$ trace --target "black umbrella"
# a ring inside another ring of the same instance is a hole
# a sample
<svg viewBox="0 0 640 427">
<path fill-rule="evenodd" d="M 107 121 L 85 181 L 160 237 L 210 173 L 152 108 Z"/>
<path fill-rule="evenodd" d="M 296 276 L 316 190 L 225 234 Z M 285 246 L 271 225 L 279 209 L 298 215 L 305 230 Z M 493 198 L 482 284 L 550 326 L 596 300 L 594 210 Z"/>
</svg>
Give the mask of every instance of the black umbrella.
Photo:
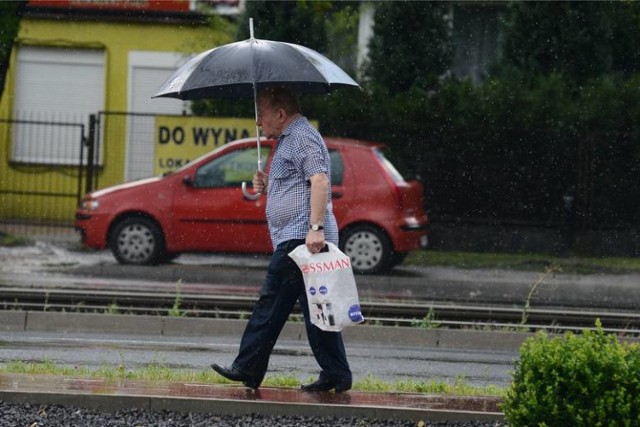
<svg viewBox="0 0 640 427">
<path fill-rule="evenodd" d="M 300 93 L 323 94 L 341 87 L 360 87 L 357 83 L 338 66 L 327 58 L 314 50 L 295 44 L 267 40 L 255 39 L 253 32 L 253 20 L 250 18 L 250 39 L 225 45 L 203 52 L 190 60 L 176 71 L 161 87 L 153 97 L 168 97 L 189 100 L 208 98 L 228 98 L 253 97 L 256 120 L 257 123 L 257 92 L 259 88 L 273 85 L 286 86 Z M 256 124 L 258 155 L 258 170 L 262 170 L 259 129 Z M 243 193 L 250 198 L 257 198 L 246 191 L 246 186 L 243 182 Z"/>
</svg>

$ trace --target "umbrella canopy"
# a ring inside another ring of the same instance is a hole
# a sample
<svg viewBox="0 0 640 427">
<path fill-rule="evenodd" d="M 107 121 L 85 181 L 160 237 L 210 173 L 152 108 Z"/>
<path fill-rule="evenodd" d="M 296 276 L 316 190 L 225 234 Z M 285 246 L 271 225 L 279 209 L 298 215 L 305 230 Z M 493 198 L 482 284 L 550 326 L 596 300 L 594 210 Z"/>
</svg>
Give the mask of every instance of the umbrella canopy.
<svg viewBox="0 0 640 427">
<path fill-rule="evenodd" d="M 327 58 L 314 50 L 295 44 L 250 38 L 246 40 L 225 45 L 203 52 L 190 60 L 176 71 L 161 87 L 155 97 L 169 97 L 187 100 L 206 98 L 249 98 L 254 96 L 254 90 L 264 86 L 275 85 L 286 86 L 299 93 L 327 93 L 337 88 L 347 86 L 358 87 L 357 83 L 338 66 Z"/>
</svg>

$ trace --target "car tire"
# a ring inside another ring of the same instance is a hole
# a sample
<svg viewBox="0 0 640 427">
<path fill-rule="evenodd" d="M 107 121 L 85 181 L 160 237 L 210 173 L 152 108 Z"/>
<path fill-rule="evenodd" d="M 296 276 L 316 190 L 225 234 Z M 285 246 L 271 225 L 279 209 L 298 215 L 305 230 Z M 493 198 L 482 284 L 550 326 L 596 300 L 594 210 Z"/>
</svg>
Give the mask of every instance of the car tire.
<svg viewBox="0 0 640 427">
<path fill-rule="evenodd" d="M 165 251 L 164 244 L 164 237 L 161 230 L 155 222 L 147 218 L 140 216 L 130 216 L 120 221 L 114 228 L 109 238 L 109 247 L 117 261 L 122 264 L 141 265 L 157 264 L 163 259 Z"/>
<path fill-rule="evenodd" d="M 342 234 L 340 241 L 340 247 L 343 252 L 350 257 L 353 270 L 357 273 L 362 274 L 372 274 L 388 270 L 391 267 L 393 251 L 390 240 L 386 234 L 377 227 L 370 225 L 358 225 L 346 229 Z"/>
</svg>

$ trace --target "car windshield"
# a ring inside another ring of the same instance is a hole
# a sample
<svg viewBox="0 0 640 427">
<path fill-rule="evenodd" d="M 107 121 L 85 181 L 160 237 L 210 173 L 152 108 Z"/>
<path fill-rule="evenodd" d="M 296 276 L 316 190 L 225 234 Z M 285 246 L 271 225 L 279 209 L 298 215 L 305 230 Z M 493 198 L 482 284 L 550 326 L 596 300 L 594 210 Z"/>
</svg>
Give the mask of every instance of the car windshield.
<svg viewBox="0 0 640 427">
<path fill-rule="evenodd" d="M 190 167 L 194 163 L 198 162 L 204 158 L 211 155 L 211 152 L 208 152 L 190 161 L 184 165 L 177 169 L 165 172 L 162 175 L 163 177 L 172 175 Z M 214 150 L 217 151 L 221 149 L 224 148 L 224 145 Z"/>
</svg>

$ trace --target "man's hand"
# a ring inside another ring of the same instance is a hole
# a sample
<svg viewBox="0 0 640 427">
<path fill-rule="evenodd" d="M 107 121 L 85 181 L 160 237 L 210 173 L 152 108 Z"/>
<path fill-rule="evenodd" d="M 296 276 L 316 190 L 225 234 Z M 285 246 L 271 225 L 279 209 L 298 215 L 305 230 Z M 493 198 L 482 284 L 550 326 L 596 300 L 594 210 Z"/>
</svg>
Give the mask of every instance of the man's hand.
<svg viewBox="0 0 640 427">
<path fill-rule="evenodd" d="M 318 253 L 324 248 L 325 244 L 324 231 L 320 230 L 316 231 L 310 230 L 307 234 L 305 243 L 308 250 L 312 253 Z"/>
<path fill-rule="evenodd" d="M 257 170 L 253 177 L 252 182 L 253 187 L 256 193 L 265 194 L 267 189 L 268 181 L 268 174 Z"/>
</svg>

